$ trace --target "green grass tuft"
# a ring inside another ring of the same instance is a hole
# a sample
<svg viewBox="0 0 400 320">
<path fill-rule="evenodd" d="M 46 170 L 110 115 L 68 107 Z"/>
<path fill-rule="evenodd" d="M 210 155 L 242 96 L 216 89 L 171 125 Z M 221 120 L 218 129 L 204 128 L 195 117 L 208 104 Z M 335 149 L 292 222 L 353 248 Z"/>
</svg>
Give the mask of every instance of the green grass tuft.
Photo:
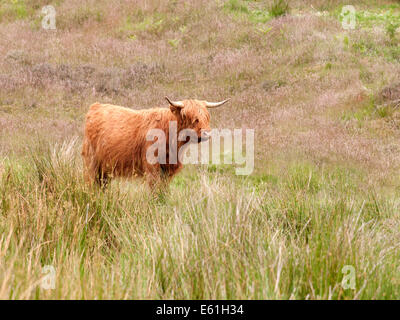
<svg viewBox="0 0 400 320">
<path fill-rule="evenodd" d="M 289 4 L 287 0 L 274 0 L 274 1 L 270 7 L 269 10 L 270 15 L 273 17 L 279 17 L 288 14 L 290 10 Z"/>
</svg>

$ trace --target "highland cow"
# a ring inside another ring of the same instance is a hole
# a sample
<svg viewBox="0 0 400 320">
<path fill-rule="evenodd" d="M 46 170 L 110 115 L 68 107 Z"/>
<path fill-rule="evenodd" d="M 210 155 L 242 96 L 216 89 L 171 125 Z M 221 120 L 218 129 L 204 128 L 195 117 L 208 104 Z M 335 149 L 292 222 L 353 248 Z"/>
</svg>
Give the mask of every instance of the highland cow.
<svg viewBox="0 0 400 320">
<path fill-rule="evenodd" d="M 181 158 L 171 162 L 169 131 L 170 123 L 175 121 L 178 135 L 182 130 L 191 129 L 197 136 L 196 143 L 207 140 L 210 136 L 210 129 L 209 125 L 210 115 L 207 109 L 218 107 L 226 103 L 229 99 L 219 102 L 211 102 L 196 100 L 173 101 L 165 97 L 170 104 L 170 108 L 156 108 L 140 110 L 134 110 L 119 106 L 96 103 L 91 106 L 86 116 L 86 121 L 82 153 L 84 161 L 85 179 L 89 182 L 96 182 L 101 186 L 106 186 L 111 177 L 144 177 L 153 190 L 156 185 L 167 184 L 182 168 Z M 164 149 L 166 153 L 164 157 L 166 161 L 149 162 L 148 155 L 149 148 L 155 143 L 148 140 L 148 132 L 153 129 L 163 130 L 166 137 Z M 186 141 L 177 141 L 176 146 L 178 151 Z"/>
</svg>

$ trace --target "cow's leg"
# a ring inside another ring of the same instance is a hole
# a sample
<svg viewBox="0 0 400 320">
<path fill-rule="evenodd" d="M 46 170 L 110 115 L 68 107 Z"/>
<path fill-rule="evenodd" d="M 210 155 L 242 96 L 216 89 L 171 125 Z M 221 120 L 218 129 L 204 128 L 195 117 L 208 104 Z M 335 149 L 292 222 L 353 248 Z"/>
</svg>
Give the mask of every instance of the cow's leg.
<svg viewBox="0 0 400 320">
<path fill-rule="evenodd" d="M 161 185 L 162 180 L 159 174 L 155 172 L 147 172 L 145 178 L 146 176 L 146 180 L 149 186 L 152 191 L 153 192 L 157 191 Z"/>
<path fill-rule="evenodd" d="M 99 166 L 97 171 L 96 180 L 97 184 L 103 189 L 106 188 L 108 184 L 110 179 L 109 178 L 109 174 L 100 167 L 102 166 Z"/>
<path fill-rule="evenodd" d="M 169 181 L 159 164 L 154 164 L 156 165 L 147 165 L 145 169 L 145 178 L 151 190 L 154 195 L 159 195 L 165 192 L 168 188 L 168 183 Z"/>
<path fill-rule="evenodd" d="M 109 181 L 109 176 L 107 172 L 103 170 L 102 166 L 96 158 L 90 143 L 86 138 L 83 143 L 82 150 L 82 155 L 84 162 L 84 178 L 87 183 L 91 185 L 96 182 L 101 188 L 105 188 Z"/>
</svg>

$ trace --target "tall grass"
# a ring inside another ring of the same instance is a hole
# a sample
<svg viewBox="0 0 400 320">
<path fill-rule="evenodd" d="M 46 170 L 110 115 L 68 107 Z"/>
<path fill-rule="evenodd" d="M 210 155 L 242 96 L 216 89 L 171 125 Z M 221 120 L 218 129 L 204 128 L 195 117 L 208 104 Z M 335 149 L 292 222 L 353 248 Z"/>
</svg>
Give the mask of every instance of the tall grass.
<svg viewBox="0 0 400 320">
<path fill-rule="evenodd" d="M 1 255 L 0 298 L 7 299 L 55 298 L 100 299 L 108 298 L 191 299 L 214 299 L 361 298 L 396 298 L 400 288 L 395 285 L 400 279 L 396 269 L 399 262 L 399 241 L 395 231 L 400 222 L 398 197 L 383 197 L 372 190 L 362 190 L 357 185 L 361 177 L 345 168 L 337 169 L 318 168 L 308 163 L 292 164 L 286 172 L 270 172 L 267 178 L 248 180 L 217 172 L 211 173 L 198 168 L 192 176 L 184 173 L 175 180 L 165 201 L 154 200 L 140 181 L 130 183 L 115 181 L 106 192 L 86 186 L 81 178 L 81 166 L 76 139 L 49 149 L 40 143 L 32 152 L 30 159 L 23 161 L 4 161 L 0 181 L 0 249 Z M 43 265 L 53 265 L 56 271 L 56 287 L 53 291 L 41 288 Z M 341 271 L 344 265 L 354 266 L 356 273 L 356 290 L 344 289 L 341 284 L 343 276 Z"/>
</svg>

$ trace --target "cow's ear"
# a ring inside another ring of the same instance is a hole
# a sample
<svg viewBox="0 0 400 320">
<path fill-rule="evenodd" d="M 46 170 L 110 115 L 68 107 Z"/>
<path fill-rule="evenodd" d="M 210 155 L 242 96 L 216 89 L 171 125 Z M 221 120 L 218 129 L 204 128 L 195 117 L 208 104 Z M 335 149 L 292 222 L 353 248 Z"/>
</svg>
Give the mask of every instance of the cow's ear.
<svg viewBox="0 0 400 320">
<path fill-rule="evenodd" d="M 181 101 L 175 101 L 171 100 L 166 96 L 165 98 L 168 102 L 170 105 L 170 110 L 175 114 L 180 112 L 180 111 L 184 106 L 183 102 Z"/>
<path fill-rule="evenodd" d="M 170 105 L 170 109 L 172 113 L 173 112 L 175 114 L 179 114 L 182 109 L 183 109 L 182 107 L 178 107 L 173 105 Z"/>
</svg>

